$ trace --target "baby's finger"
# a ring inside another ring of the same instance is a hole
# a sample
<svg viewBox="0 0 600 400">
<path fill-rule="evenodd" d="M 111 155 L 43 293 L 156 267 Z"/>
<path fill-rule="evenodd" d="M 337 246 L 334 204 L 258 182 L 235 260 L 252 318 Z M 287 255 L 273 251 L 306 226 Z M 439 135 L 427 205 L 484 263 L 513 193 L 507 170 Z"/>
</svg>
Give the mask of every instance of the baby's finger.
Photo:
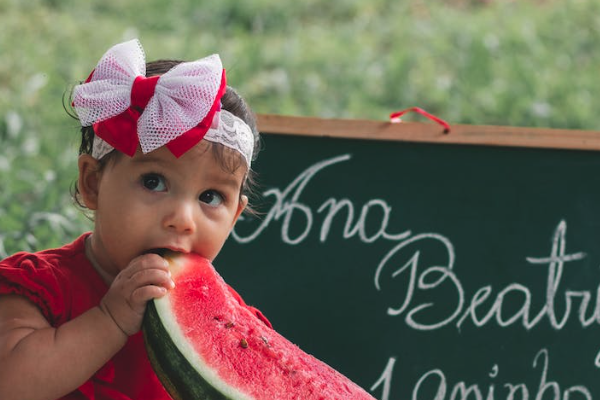
<svg viewBox="0 0 600 400">
<path fill-rule="evenodd" d="M 167 293 L 167 289 L 161 286 L 148 285 L 141 287 L 137 288 L 131 295 L 131 300 L 136 303 L 145 305 L 146 302 L 152 299 L 157 298 L 163 297 Z"/>
<path fill-rule="evenodd" d="M 172 289 L 175 285 L 168 270 L 164 270 L 155 268 L 145 269 L 135 271 L 129 279 L 132 284 L 137 287 L 140 287 L 148 285 L 152 285 L 164 287 L 166 289 Z"/>
<path fill-rule="evenodd" d="M 159 270 L 168 273 L 168 263 L 163 259 L 159 256 L 151 254 L 152 255 L 142 256 L 138 257 L 131 262 L 128 267 L 124 269 L 118 274 L 117 278 L 125 280 L 129 280 L 141 271 L 150 270 Z"/>
<path fill-rule="evenodd" d="M 129 272 L 130 276 L 134 273 L 139 270 L 153 268 L 164 270 L 168 270 L 169 265 L 167 261 L 163 258 L 158 255 L 154 254 L 144 254 L 146 255 L 139 256 L 132 260 L 128 267 L 124 270 Z"/>
</svg>

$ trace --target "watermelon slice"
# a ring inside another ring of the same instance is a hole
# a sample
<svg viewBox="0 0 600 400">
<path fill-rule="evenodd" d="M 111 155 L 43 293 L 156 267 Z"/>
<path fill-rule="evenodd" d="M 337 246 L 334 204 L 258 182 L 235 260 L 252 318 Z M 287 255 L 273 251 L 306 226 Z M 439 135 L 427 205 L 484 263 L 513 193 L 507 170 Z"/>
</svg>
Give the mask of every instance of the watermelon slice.
<svg viewBox="0 0 600 400">
<path fill-rule="evenodd" d="M 166 254 L 176 286 L 166 297 L 149 301 L 143 325 L 143 331 L 150 360 L 159 378 L 174 400 L 212 400 L 221 399 L 244 400 L 285 400 L 289 399 L 306 400 L 375 400 L 366 391 L 323 362 L 304 352 L 266 324 L 247 306 L 230 289 L 208 260 L 195 255 Z"/>
</svg>

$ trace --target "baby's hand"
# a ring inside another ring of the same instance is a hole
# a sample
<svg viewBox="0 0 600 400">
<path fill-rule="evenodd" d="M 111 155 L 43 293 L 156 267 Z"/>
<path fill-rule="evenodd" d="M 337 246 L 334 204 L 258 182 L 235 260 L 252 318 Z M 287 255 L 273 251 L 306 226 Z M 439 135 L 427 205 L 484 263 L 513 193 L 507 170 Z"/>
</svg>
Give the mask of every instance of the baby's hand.
<svg viewBox="0 0 600 400">
<path fill-rule="evenodd" d="M 164 296 L 168 289 L 175 287 L 170 275 L 167 262 L 160 256 L 153 254 L 148 254 L 136 258 L 123 270 L 116 276 L 107 293 L 100 303 L 100 309 L 112 318 L 117 325 L 125 334 L 130 335 L 134 334 L 140 330 L 147 301 Z"/>
</svg>

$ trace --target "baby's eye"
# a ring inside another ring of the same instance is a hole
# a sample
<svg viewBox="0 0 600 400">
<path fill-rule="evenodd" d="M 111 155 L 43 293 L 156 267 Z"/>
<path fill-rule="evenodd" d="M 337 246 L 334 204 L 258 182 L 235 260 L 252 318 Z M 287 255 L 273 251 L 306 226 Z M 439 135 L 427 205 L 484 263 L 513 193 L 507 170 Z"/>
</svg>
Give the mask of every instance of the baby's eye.
<svg viewBox="0 0 600 400">
<path fill-rule="evenodd" d="M 199 198 L 200 201 L 205 203 L 211 206 L 215 207 L 223 203 L 223 196 L 216 191 L 214 190 L 207 190 L 200 195 Z"/>
<path fill-rule="evenodd" d="M 158 174 L 146 174 L 141 177 L 141 182 L 144 187 L 149 190 L 159 192 L 166 191 L 167 187 L 166 186 L 165 178 Z"/>
</svg>

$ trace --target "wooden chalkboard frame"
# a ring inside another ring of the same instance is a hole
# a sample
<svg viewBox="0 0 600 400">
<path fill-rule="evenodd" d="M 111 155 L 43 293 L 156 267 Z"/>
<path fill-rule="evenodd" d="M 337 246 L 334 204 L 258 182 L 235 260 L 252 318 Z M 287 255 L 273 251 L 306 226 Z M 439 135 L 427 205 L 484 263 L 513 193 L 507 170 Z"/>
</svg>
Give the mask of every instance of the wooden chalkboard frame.
<svg viewBox="0 0 600 400">
<path fill-rule="evenodd" d="M 444 133 L 444 127 L 432 122 L 400 122 L 258 114 L 258 125 L 265 145 L 254 165 L 261 189 L 257 202 L 260 215 L 241 219 L 216 263 L 223 276 L 249 303 L 260 308 L 284 336 L 348 376 L 381 400 L 415 399 L 462 400 L 492 399 L 591 399 L 599 396 L 600 350 L 597 340 L 600 323 L 600 156 L 600 131 L 498 126 L 452 125 L 450 133 Z"/>
<path fill-rule="evenodd" d="M 389 140 L 413 142 L 422 142 L 442 144 L 457 144 L 561 149 L 600 151 L 600 131 L 560 129 L 551 128 L 478 125 L 451 125 L 450 133 L 445 133 L 440 125 L 433 123 L 411 122 L 391 123 L 393 122 L 356 119 L 331 119 L 311 117 L 288 116 L 269 114 L 257 114 L 260 133 L 269 133 L 284 134 L 376 140 Z"/>
</svg>

